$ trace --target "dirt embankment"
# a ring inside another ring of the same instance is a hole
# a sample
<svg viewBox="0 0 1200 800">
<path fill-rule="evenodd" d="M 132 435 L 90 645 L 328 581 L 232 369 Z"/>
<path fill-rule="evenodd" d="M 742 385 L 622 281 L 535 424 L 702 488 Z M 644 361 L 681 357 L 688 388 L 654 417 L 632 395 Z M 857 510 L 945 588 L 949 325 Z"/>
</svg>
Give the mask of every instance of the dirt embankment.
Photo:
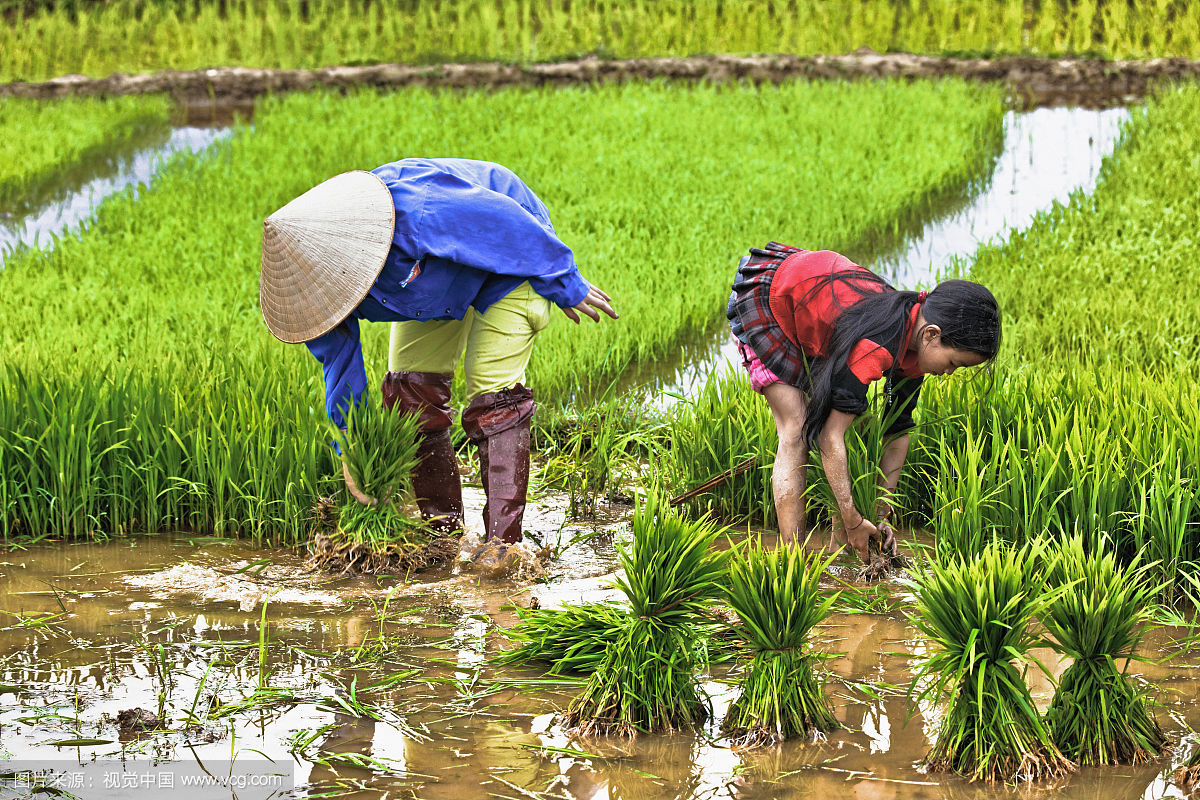
<svg viewBox="0 0 1200 800">
<path fill-rule="evenodd" d="M 261 94 L 327 87 L 393 87 L 414 86 L 452 88 L 559 85 L 653 79 L 722 82 L 778 82 L 794 78 L 827 79 L 956 77 L 1006 84 L 1015 104 L 1022 107 L 1069 104 L 1099 107 L 1124 104 L 1145 96 L 1159 83 L 1200 78 L 1200 61 L 1177 59 L 1118 61 L 1008 57 L 992 59 L 967 59 L 860 51 L 850 55 L 803 57 L 787 55 L 750 56 L 709 56 L 608 60 L 593 58 L 557 63 L 519 65 L 495 63 L 449 64 L 434 66 L 383 65 L 281 70 L 228 67 L 186 71 L 169 70 L 139 75 L 114 74 L 98 79 L 70 75 L 38 83 L 19 82 L 0 85 L 0 96 L 50 98 L 74 95 L 116 95 L 166 92 L 187 106 L 245 106 Z"/>
</svg>

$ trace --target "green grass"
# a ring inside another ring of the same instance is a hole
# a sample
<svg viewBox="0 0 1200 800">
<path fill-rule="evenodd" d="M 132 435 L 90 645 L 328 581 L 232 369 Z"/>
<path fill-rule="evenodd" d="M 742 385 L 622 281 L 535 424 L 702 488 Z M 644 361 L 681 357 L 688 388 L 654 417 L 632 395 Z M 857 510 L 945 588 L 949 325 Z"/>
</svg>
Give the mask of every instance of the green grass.
<svg viewBox="0 0 1200 800">
<path fill-rule="evenodd" d="M 0 210 L 20 212 L 34 207 L 62 177 L 92 160 L 111 158 L 125 149 L 158 137 L 165 140 L 173 104 L 164 96 L 143 97 L 85 98 L 45 101 L 5 98 L 0 104 Z"/>
<path fill-rule="evenodd" d="M 20 250 L 7 260 L 0 281 L 7 302 L 0 329 L 7 348 L 0 394 L 0 501 L 5 536 L 183 528 L 293 540 L 304 539 L 306 512 L 337 471 L 323 426 L 323 384 L 317 364 L 302 346 L 284 346 L 268 334 L 257 307 L 257 277 L 262 218 L 330 174 L 415 154 L 487 158 L 513 167 L 547 202 L 561 237 L 574 248 L 585 275 L 611 293 L 623 319 L 576 327 L 558 318 L 539 339 L 528 377 L 546 411 L 603 389 L 631 366 L 655 361 L 718 324 L 732 270 L 744 248 L 774 238 L 853 251 L 880 247 L 925 210 L 985 173 L 999 145 L 1002 107 L 994 90 L 950 83 L 793 83 L 778 87 L 682 87 L 660 84 L 555 91 L 318 93 L 264 101 L 253 122 L 203 155 L 177 154 L 136 201 L 129 190 L 105 201 L 82 236 L 62 238 L 50 251 Z M 387 325 L 363 326 L 370 384 L 377 387 L 386 361 Z"/>
<path fill-rule="evenodd" d="M 865 45 L 882 52 L 1080 54 L 1123 58 L 1173 55 L 1194 58 L 1200 55 L 1200 10 L 1182 0 L 1074 0 L 1063 4 L 1026 0 L 926 0 L 867 3 L 813 0 L 721 2 L 712 0 L 586 0 L 569 4 L 523 0 L 427 0 L 418 3 L 369 0 L 308 0 L 304 5 L 275 0 L 188 1 L 138 0 L 58 4 L 58 11 L 39 8 L 41 4 L 8 0 L 1 5 L 9 20 L 0 32 L 0 80 L 35 80 L 68 73 L 99 75 L 170 68 L 191 69 L 225 65 L 298 68 L 381 62 L 429 63 L 478 60 L 545 61 L 591 53 L 614 58 L 715 53 L 843 53 Z"/>
</svg>

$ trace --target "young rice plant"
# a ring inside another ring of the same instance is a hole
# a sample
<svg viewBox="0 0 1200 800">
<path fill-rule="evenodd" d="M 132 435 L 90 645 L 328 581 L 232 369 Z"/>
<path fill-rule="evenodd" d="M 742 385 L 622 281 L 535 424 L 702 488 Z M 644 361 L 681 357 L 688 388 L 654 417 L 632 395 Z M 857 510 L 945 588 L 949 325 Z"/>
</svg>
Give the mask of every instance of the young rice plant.
<svg viewBox="0 0 1200 800">
<path fill-rule="evenodd" d="M 953 771 L 971 780 L 1030 782 L 1069 774 L 1075 767 L 1052 742 L 1046 725 L 1037 712 L 1024 679 L 1029 649 L 1038 641 L 1032 629 L 1034 618 L 1043 616 L 1053 596 L 1046 592 L 1040 565 L 1047 545 L 1037 540 L 1016 548 L 993 542 L 977 557 L 952 556 L 926 564 L 910 582 L 916 606 L 911 622 L 931 640 L 932 652 L 917 671 L 909 694 L 949 702 L 942 725 L 924 763 L 932 771 Z"/>
<path fill-rule="evenodd" d="M 788 738 L 825 733 L 839 726 L 824 697 L 815 669 L 821 658 L 814 653 L 808 640 L 814 627 L 828 617 L 837 598 L 837 592 L 823 594 L 818 587 L 819 578 L 834 558 L 796 545 L 765 549 L 754 537 L 731 550 L 727 601 L 742 621 L 739 631 L 753 657 L 741 676 L 739 696 L 731 706 L 721 728 L 740 746 L 749 747 L 772 744 Z"/>
<path fill-rule="evenodd" d="M 1043 620 L 1056 648 L 1074 660 L 1061 677 L 1045 719 L 1053 741 L 1064 754 L 1084 765 L 1146 762 L 1160 753 L 1166 740 L 1151 712 L 1152 703 L 1146 692 L 1133 684 L 1131 677 L 1116 660 L 1135 661 L 1138 643 L 1152 613 L 1153 600 L 1160 588 L 1149 579 L 1147 565 L 1122 567 L 1103 538 L 1086 548 L 1083 535 L 1075 535 L 1063 543 L 1050 558 L 1049 585 L 1060 587 Z"/>
<path fill-rule="evenodd" d="M 704 658 L 700 619 L 707 604 L 716 595 L 725 571 L 725 556 L 713 549 L 720 530 L 705 519 L 690 522 L 669 509 L 664 501 L 652 494 L 635 511 L 630 549 L 618 548 L 624 574 L 616 581 L 629 600 L 630 615 L 611 641 L 580 695 L 571 702 L 566 713 L 566 724 L 582 735 L 610 734 L 633 736 L 640 732 L 663 732 L 694 726 L 708 716 L 708 708 L 695 679 L 695 671 Z"/>
</svg>

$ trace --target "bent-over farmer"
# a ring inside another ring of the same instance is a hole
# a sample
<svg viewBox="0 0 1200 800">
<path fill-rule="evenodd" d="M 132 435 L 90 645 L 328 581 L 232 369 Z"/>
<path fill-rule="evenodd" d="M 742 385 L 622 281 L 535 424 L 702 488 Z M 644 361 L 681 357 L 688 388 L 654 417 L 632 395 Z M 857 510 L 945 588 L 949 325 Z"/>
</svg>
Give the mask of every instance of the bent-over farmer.
<svg viewBox="0 0 1200 800">
<path fill-rule="evenodd" d="M 534 338 L 549 322 L 552 303 L 576 323 L 581 313 L 598 321 L 601 312 L 616 319 L 607 294 L 582 279 L 571 250 L 557 236 L 544 203 L 512 172 L 497 164 L 476 160 L 408 158 L 365 171 L 342 173 L 315 187 L 271 215 L 264 223 L 260 300 L 265 322 L 275 336 L 288 343 L 304 342 L 323 367 L 328 415 L 341 428 L 350 403 L 360 404 L 368 393 L 358 328 L 360 320 L 393 322 L 388 371 L 382 386 L 383 407 L 418 414 L 421 432 L 419 462 L 411 480 L 422 516 L 445 532 L 462 527 L 463 505 L 458 468 L 449 433 L 451 381 L 456 364 L 465 352 L 466 406 L 462 427 L 478 448 L 486 501 L 483 512 L 486 540 L 514 543 L 521 539 L 529 470 L 529 427 L 535 407 L 532 391 L 522 384 Z M 347 488 L 362 503 L 374 502 L 359 491 L 346 471 Z"/>
<path fill-rule="evenodd" d="M 772 242 L 741 259 L 726 312 L 753 389 L 766 397 L 778 432 L 778 448 L 773 468 L 772 489 L 782 539 L 790 544 L 807 533 L 804 505 L 805 471 L 810 450 L 817 450 L 840 511 L 833 524 L 865 562 L 869 559 L 869 542 L 876 540 L 894 555 L 897 544 L 888 520 L 893 510 L 887 499 L 895 491 L 909 446 L 908 430 L 915 426 L 912 417 L 924 375 L 945 375 L 992 360 L 1000 346 L 1001 326 L 998 304 L 989 289 L 964 280 L 944 280 L 932 292 L 898 291 L 881 278 L 833 251 L 809 251 Z M 868 385 L 886 377 L 887 405 L 884 416 L 892 419 L 880 465 L 884 498 L 877 509 L 854 508 L 844 435 L 854 419 L 868 409 Z"/>
</svg>

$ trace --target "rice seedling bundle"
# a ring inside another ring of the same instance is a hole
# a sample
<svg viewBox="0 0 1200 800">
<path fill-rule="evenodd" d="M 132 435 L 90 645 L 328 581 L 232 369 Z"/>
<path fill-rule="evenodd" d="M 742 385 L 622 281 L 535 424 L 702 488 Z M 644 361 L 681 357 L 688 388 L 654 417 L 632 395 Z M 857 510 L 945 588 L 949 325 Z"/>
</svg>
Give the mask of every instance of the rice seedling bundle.
<svg viewBox="0 0 1200 800">
<path fill-rule="evenodd" d="M 1053 743 L 1046 725 L 1035 708 L 1024 678 L 1029 649 L 1038 641 L 1032 627 L 1035 618 L 1043 615 L 1054 596 L 1046 591 L 1041 564 L 1047 546 L 1038 540 L 1016 548 L 993 542 L 977 557 L 952 556 L 925 565 L 910 582 L 915 603 L 911 621 L 930 640 L 931 653 L 916 672 L 910 694 L 949 703 L 935 741 L 923 763 L 932 771 L 952 771 L 972 780 L 1027 782 L 1057 777 L 1073 771 L 1074 765 Z"/>
<path fill-rule="evenodd" d="M 457 552 L 457 545 L 445 543 L 435 544 L 436 538 L 408 505 L 412 499 L 410 473 L 417 464 L 419 422 L 416 415 L 393 413 L 357 405 L 346 413 L 346 430 L 339 430 L 329 422 L 328 428 L 338 445 L 341 461 L 361 493 L 374 502 L 370 505 L 361 503 L 346 490 L 338 502 L 327 498 L 319 503 L 317 532 L 313 542 L 313 563 L 346 572 L 378 572 L 390 569 L 409 570 L 444 561 Z"/>
<path fill-rule="evenodd" d="M 553 608 L 517 609 L 518 624 L 504 632 L 507 638 L 520 643 L 518 647 L 502 651 L 492 661 L 500 666 L 533 663 L 545 663 L 550 674 L 590 673 L 599 666 L 609 645 L 629 622 L 630 610 L 627 605 L 608 602 L 586 602 Z"/>
<path fill-rule="evenodd" d="M 1053 640 L 1053 646 L 1074 660 L 1061 677 L 1045 719 L 1053 741 L 1066 756 L 1086 765 L 1146 762 L 1160 753 L 1166 740 L 1151 712 L 1152 703 L 1146 691 L 1134 685 L 1126 667 L 1117 666 L 1117 659 L 1133 660 L 1145 625 L 1150 621 L 1154 598 L 1159 588 L 1149 579 L 1147 566 L 1122 567 L 1102 539 L 1086 547 L 1083 535 L 1076 535 L 1062 543 L 1050 558 L 1049 585 L 1060 588 L 1042 621 Z"/>
<path fill-rule="evenodd" d="M 804 55 L 849 52 L 864 44 L 880 52 L 1081 54 L 1111 57 L 1200 56 L 1200 16 L 1193 5 L 1179 0 L 1151 4 L 1108 0 L 1080 0 L 1069 4 L 976 0 L 872 3 L 750 0 L 733 4 L 679 0 L 589 0 L 565 6 L 505 0 L 436 0 L 417 3 L 323 0 L 295 4 L 280 0 L 233 0 L 223 3 L 111 0 L 102 4 L 9 4 L 5 12 L 13 16 L 0 38 L 0 80 L 34 80 L 75 72 L 97 76 L 162 68 L 191 69 L 213 66 L 315 68 L 346 63 L 472 61 L 543 61 L 589 53 L 623 58 L 703 53 L 786 52 Z"/>
<path fill-rule="evenodd" d="M 570 703 L 565 716 L 566 724 L 582 735 L 609 735 L 633 736 L 640 732 L 664 732 L 693 726 L 707 717 L 708 709 L 694 674 L 703 660 L 703 644 L 698 622 L 706 606 L 716 594 L 725 570 L 725 556 L 712 548 L 720 531 L 705 519 L 690 522 L 668 508 L 660 499 L 651 495 L 635 510 L 631 547 L 618 549 L 624 573 L 615 583 L 627 596 L 630 612 L 624 625 L 615 633 L 579 696 Z"/>
<path fill-rule="evenodd" d="M 738 746 L 749 747 L 771 744 L 789 738 L 825 733 L 839 726 L 826 701 L 815 670 L 820 661 L 809 641 L 813 628 L 828 617 L 837 598 L 837 592 L 821 594 L 818 580 L 833 558 L 797 546 L 765 548 L 755 538 L 731 550 L 727 600 L 742 622 L 738 630 L 752 656 L 740 675 L 740 691 L 722 724 L 722 729 Z"/>
</svg>

